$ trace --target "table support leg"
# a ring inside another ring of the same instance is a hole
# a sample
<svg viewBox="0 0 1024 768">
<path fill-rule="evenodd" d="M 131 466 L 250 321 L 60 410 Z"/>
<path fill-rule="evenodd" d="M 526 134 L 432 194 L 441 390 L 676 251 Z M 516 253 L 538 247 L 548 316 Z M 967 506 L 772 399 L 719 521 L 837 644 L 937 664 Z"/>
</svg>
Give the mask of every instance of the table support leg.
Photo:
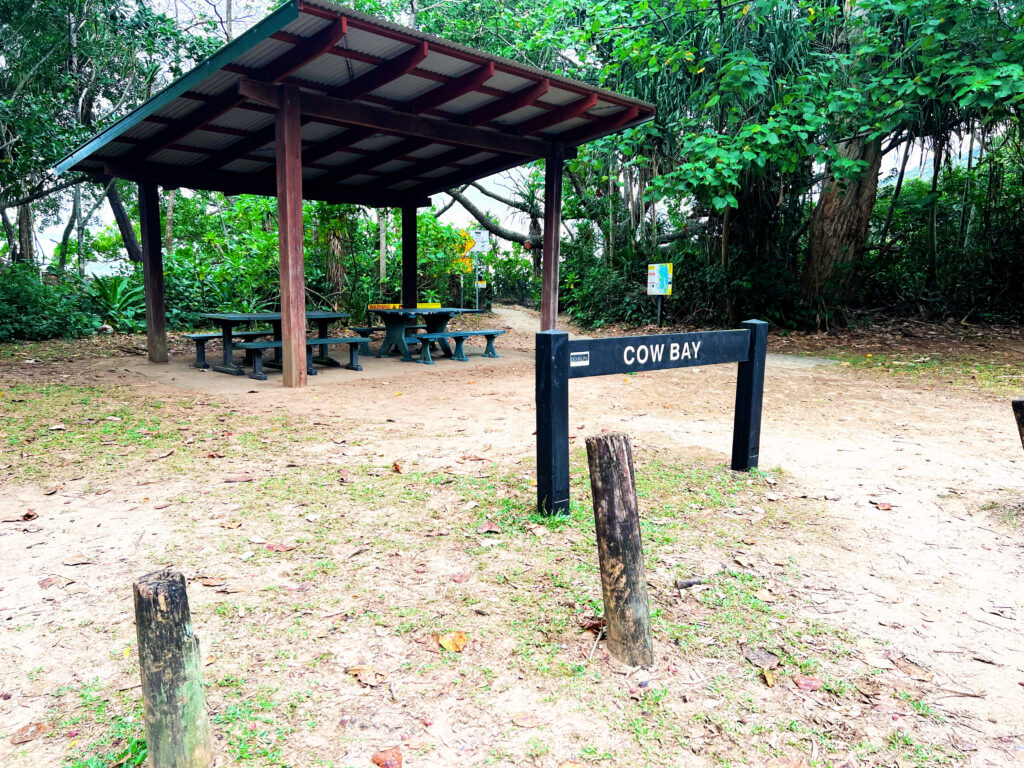
<svg viewBox="0 0 1024 768">
<path fill-rule="evenodd" d="M 244 375 L 244 370 L 233 363 L 232 329 L 232 324 L 228 322 L 222 322 L 221 326 L 221 330 L 223 351 L 222 364 L 213 366 L 213 370 L 226 373 L 233 375 Z"/>
</svg>

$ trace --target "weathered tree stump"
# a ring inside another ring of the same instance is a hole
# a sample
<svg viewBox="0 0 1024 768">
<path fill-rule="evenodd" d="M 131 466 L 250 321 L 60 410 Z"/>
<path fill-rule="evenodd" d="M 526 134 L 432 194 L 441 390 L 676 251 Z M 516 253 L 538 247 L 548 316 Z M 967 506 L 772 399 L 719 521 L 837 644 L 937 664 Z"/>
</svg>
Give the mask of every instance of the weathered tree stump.
<svg viewBox="0 0 1024 768">
<path fill-rule="evenodd" d="M 1022 447 L 1024 447 L 1024 398 L 1016 398 L 1011 401 L 1012 408 L 1018 428 L 1020 439 L 1021 439 Z"/>
<path fill-rule="evenodd" d="M 631 666 L 647 666 L 653 663 L 647 586 L 643 558 L 631 446 L 628 436 L 620 432 L 589 436 L 586 441 L 592 492 L 605 613 L 608 649 L 616 659 Z"/>
<path fill-rule="evenodd" d="M 202 682 L 199 643 L 192 627 L 184 577 L 181 573 L 165 570 L 144 575 L 134 583 L 134 595 L 149 763 L 152 768 L 208 768 L 213 760 L 210 728 Z"/>
</svg>

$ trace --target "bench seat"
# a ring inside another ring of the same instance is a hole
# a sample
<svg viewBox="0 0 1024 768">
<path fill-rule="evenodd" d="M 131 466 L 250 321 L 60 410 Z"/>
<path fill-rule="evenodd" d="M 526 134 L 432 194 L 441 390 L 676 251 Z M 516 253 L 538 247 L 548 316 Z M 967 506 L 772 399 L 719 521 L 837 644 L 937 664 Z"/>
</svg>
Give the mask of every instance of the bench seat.
<svg viewBox="0 0 1024 768">
<path fill-rule="evenodd" d="M 420 342 L 420 357 L 419 362 L 425 364 L 434 364 L 430 352 L 431 342 L 449 339 L 455 342 L 455 348 L 451 359 L 463 362 L 469 361 L 462 346 L 467 338 L 481 336 L 486 338 L 486 346 L 482 357 L 499 358 L 494 346 L 494 342 L 497 336 L 504 334 L 505 330 L 490 329 L 488 330 L 464 331 L 448 331 L 441 333 L 431 333 L 419 334 L 412 340 Z"/>
<path fill-rule="evenodd" d="M 184 334 L 183 337 L 196 342 L 196 360 L 191 365 L 197 368 L 206 369 L 210 367 L 206 360 L 206 342 L 213 340 L 221 340 L 223 337 L 221 333 L 198 333 L 194 334 Z M 232 333 L 232 338 L 247 339 L 258 339 L 267 336 L 273 336 L 273 330 L 238 331 Z M 248 364 L 250 352 L 246 352 L 246 361 Z"/>
<path fill-rule="evenodd" d="M 312 339 L 306 339 L 307 375 L 316 375 L 316 371 L 313 366 L 313 348 L 344 344 L 348 345 L 350 358 L 349 364 L 343 367 L 352 370 L 359 371 L 363 370 L 359 362 L 359 348 L 370 341 L 367 337 L 356 336 L 352 337 L 335 337 Z M 269 349 L 278 350 L 282 348 L 283 341 L 263 341 L 243 342 L 234 346 L 253 352 L 252 363 L 252 371 L 248 374 L 251 379 L 266 380 L 266 376 L 263 370 L 262 351 Z"/>
</svg>

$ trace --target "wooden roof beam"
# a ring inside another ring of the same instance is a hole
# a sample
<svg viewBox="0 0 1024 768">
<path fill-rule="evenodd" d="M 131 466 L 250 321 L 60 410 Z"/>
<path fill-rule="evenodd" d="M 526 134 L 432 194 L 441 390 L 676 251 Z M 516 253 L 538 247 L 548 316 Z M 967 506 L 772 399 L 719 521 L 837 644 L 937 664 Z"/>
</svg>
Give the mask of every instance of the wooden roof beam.
<svg viewBox="0 0 1024 768">
<path fill-rule="evenodd" d="M 232 88 L 223 93 L 211 98 L 197 109 L 167 125 L 165 129 L 136 147 L 131 154 L 137 160 L 142 160 L 189 133 L 202 127 L 244 102 L 245 98 Z M 303 66 L 308 59 L 310 49 L 322 51 L 335 45 L 347 31 L 347 20 L 339 19 L 309 39 L 305 46 L 295 46 L 259 70 L 258 77 L 261 81 L 273 82 L 290 74 Z"/>
<path fill-rule="evenodd" d="M 448 165 L 452 165 L 465 158 L 477 153 L 476 149 L 461 147 L 453 147 L 433 157 L 415 161 L 408 167 L 382 175 L 374 184 L 383 188 L 402 181 L 415 179 L 426 173 Z"/>
<path fill-rule="evenodd" d="M 574 128 L 559 134 L 551 134 L 551 140 L 568 145 L 574 145 L 585 139 L 592 140 L 617 130 L 638 118 L 640 110 L 635 106 L 630 106 L 618 113 L 602 118 L 595 119 L 591 123 Z"/>
<path fill-rule="evenodd" d="M 303 151 L 303 163 L 316 162 L 338 151 L 344 150 L 377 133 L 376 129 L 368 127 L 353 127 L 349 126 L 339 135 L 333 136 L 312 145 Z"/>
<path fill-rule="evenodd" d="M 465 75 L 454 79 L 416 98 L 403 107 L 403 111 L 407 111 L 417 114 L 428 112 L 442 105 L 476 89 L 482 85 L 494 75 L 494 62 L 487 63 Z"/>
<path fill-rule="evenodd" d="M 349 177 L 365 173 L 373 173 L 372 169 L 429 145 L 432 141 L 419 139 L 404 139 L 380 151 L 370 153 L 361 158 L 345 164 L 335 167 L 335 172 L 344 177 Z"/>
<path fill-rule="evenodd" d="M 598 99 L 597 94 L 591 94 L 550 112 L 534 117 L 514 126 L 519 135 L 528 135 L 577 117 L 581 116 L 596 105 Z"/>
<path fill-rule="evenodd" d="M 410 72 L 422 61 L 427 57 L 430 49 L 424 41 L 392 59 L 384 61 L 365 74 L 355 78 L 342 86 L 327 91 L 328 96 L 347 99 L 355 99 L 399 78 Z M 257 78 L 263 81 L 267 78 Z"/>
<path fill-rule="evenodd" d="M 550 88 L 550 79 L 544 78 L 533 85 L 484 105 L 461 117 L 460 121 L 472 126 L 478 125 L 527 106 L 534 105 L 538 98 L 548 92 Z"/>
<path fill-rule="evenodd" d="M 472 147 L 482 150 L 534 158 L 546 156 L 549 143 L 535 138 L 502 134 L 491 130 L 455 124 L 442 118 L 414 115 L 371 104 L 302 93 L 302 113 L 315 118 L 374 128 L 388 133 L 430 140 L 434 142 Z M 274 106 L 280 103 L 280 91 L 275 85 L 251 80 L 241 80 L 239 84 L 239 94 L 258 103 Z"/>
</svg>

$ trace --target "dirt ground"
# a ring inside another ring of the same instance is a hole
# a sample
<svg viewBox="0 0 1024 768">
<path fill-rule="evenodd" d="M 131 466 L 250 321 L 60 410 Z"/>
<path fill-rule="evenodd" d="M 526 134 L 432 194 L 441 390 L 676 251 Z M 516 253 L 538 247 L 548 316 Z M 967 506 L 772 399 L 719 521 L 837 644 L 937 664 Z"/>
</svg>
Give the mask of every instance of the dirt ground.
<svg viewBox="0 0 1024 768">
<path fill-rule="evenodd" d="M 0 367 L 0 519 L 36 513 L 35 519 L 0 524 L 0 765 L 87 765 L 82 749 L 117 724 L 105 747 L 116 753 L 139 728 L 131 580 L 164 565 L 185 571 L 203 649 L 219 764 L 368 766 L 375 749 L 401 744 L 406 765 L 1008 765 L 1024 763 L 1024 539 L 1017 520 L 1024 497 L 1024 454 L 1005 395 L 927 380 L 903 381 L 828 360 L 772 353 L 766 375 L 759 474 L 749 481 L 720 469 L 730 453 L 735 367 L 717 366 L 575 380 L 570 390 L 574 496 L 585 524 L 589 490 L 579 451 L 585 434 L 625 430 L 633 439 L 639 467 L 701 467 L 725 485 L 726 502 L 692 506 L 695 521 L 683 525 L 683 510 L 659 506 L 657 477 L 640 503 L 653 531 L 672 531 L 648 551 L 652 603 L 665 625 L 695 627 L 692 641 L 658 630 L 654 670 L 623 669 L 575 618 L 600 602 L 600 589 L 586 527 L 547 528 L 528 517 L 534 456 L 533 314 L 505 307 L 472 323 L 503 326 L 499 359 L 423 366 L 370 358 L 362 373 L 327 369 L 305 391 L 188 368 L 188 348 L 177 344 L 171 365 L 149 365 L 131 342 L 108 343 L 105 356 L 70 360 L 5 352 Z M 719 571 L 757 591 L 763 628 L 718 626 L 706 598 Z M 126 408 L 162 407 L 160 425 L 134 431 L 132 446 L 94 432 L 120 424 Z M 1020 333 L 979 335 L 976 351 L 1024 360 Z M 76 423 L 46 409 L 46 384 L 75 388 Z M 24 442 L 7 405 L 36 397 L 40 422 Z M 828 338 L 773 338 L 776 352 L 828 353 Z M 743 647 L 761 645 L 784 659 L 776 678 L 747 662 Z M 471 638 L 460 654 L 437 650 L 438 635 L 459 628 Z M 36 721 L 53 729 L 40 738 L 13 745 L 18 729 Z M 711 496 L 711 487 L 692 479 L 663 492 Z M 704 577 L 707 593 L 674 587 L 686 575 Z M 845 346 L 888 349 L 877 335 Z M 544 658 L 574 670 L 558 678 Z M 945 334 L 935 347 L 968 343 Z M 498 520 L 496 537 L 480 526 Z M 266 549 L 279 541 L 296 551 Z"/>
</svg>

